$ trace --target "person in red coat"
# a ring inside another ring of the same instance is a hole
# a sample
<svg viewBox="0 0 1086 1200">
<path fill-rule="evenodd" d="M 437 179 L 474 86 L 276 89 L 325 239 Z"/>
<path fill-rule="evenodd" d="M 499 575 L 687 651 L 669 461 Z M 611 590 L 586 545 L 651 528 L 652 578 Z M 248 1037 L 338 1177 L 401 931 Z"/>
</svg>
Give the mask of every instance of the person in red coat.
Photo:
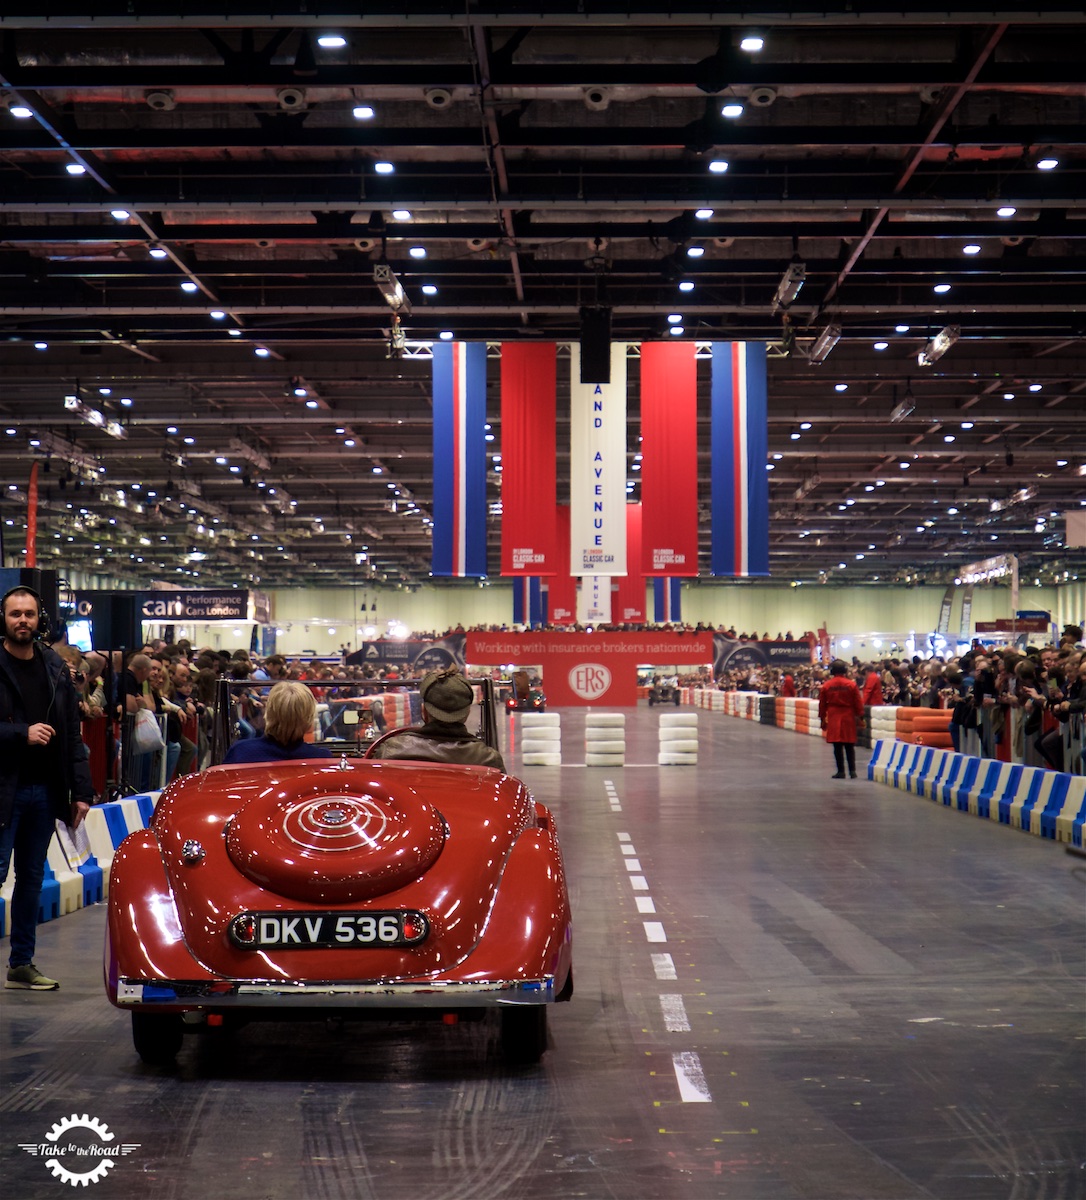
<svg viewBox="0 0 1086 1200">
<path fill-rule="evenodd" d="M 874 666 L 868 666 L 862 693 L 862 701 L 865 706 L 870 705 L 880 706 L 884 703 L 881 678 Z"/>
<path fill-rule="evenodd" d="M 779 695 L 784 698 L 794 698 L 796 695 L 796 690 L 794 678 L 791 674 L 785 674 L 781 681 Z"/>
<path fill-rule="evenodd" d="M 846 756 L 850 779 L 857 778 L 855 763 L 855 746 L 858 724 L 863 719 L 863 703 L 859 690 L 854 682 L 847 677 L 847 666 L 843 661 L 835 660 L 830 665 L 829 670 L 831 678 L 822 685 L 819 694 L 819 714 L 821 727 L 827 740 L 833 744 L 837 773 L 831 778 L 844 780 Z"/>
</svg>

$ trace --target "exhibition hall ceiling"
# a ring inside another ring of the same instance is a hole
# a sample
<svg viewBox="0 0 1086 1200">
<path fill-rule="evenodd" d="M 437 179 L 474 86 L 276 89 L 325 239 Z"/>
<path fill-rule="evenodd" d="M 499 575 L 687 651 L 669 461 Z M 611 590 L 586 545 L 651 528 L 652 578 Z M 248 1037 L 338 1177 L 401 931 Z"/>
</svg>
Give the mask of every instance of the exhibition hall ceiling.
<svg viewBox="0 0 1086 1200">
<path fill-rule="evenodd" d="M 946 581 L 964 563 L 1015 552 L 1025 577 L 1049 583 L 1086 572 L 1086 550 L 1065 548 L 1063 513 L 1086 502 L 1086 14 L 1069 8 L 1034 14 L 969 6 L 902 13 L 867 5 L 745 7 L 742 16 L 632 4 L 420 5 L 252 4 L 6 3 L 0 14 L 0 473 L 5 562 L 22 550 L 30 463 L 40 461 L 38 542 L 41 564 L 137 582 L 265 586 L 422 583 L 429 579 L 432 499 L 431 343 L 445 336 L 491 342 L 491 455 L 500 455 L 499 344 L 513 339 L 559 343 L 559 447 L 568 429 L 567 345 L 579 338 L 582 306 L 610 307 L 613 341 L 684 338 L 700 351 L 702 572 L 708 574 L 709 342 L 750 338 L 769 341 L 770 566 L 779 582 Z M 489 461 L 490 569 L 499 571 L 501 463 Z M 638 369 L 630 364 L 629 497 L 638 497 Z M 568 495 L 568 438 L 559 458 L 559 501 Z"/>
</svg>

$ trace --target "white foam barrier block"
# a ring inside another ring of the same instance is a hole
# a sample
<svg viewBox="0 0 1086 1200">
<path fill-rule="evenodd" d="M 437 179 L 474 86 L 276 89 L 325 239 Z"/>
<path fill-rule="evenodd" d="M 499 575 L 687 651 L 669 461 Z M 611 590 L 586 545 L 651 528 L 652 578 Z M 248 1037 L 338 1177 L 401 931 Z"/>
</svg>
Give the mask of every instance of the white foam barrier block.
<svg viewBox="0 0 1086 1200">
<path fill-rule="evenodd" d="M 698 728 L 691 726 L 667 726 L 659 728 L 659 740 L 661 744 L 675 740 L 698 740 Z"/>
<path fill-rule="evenodd" d="M 696 753 L 682 753 L 669 750 L 659 752 L 658 757 L 658 765 L 697 765 L 698 757 Z"/>
<path fill-rule="evenodd" d="M 660 741 L 660 753 L 671 753 L 692 754 L 696 755 L 698 751 L 698 740 L 684 739 Z"/>
<path fill-rule="evenodd" d="M 522 754 L 522 763 L 526 766 L 562 766 L 562 754 L 555 752 L 527 751 Z"/>
<path fill-rule="evenodd" d="M 561 754 L 561 744 L 557 742 L 549 742 L 530 740 L 525 740 L 520 747 L 522 755 L 541 753 L 548 754 Z"/>
<path fill-rule="evenodd" d="M 523 726 L 552 726 L 556 727 L 560 726 L 561 714 L 557 713 L 545 713 L 525 712 L 519 714 L 520 722 Z"/>
<path fill-rule="evenodd" d="M 625 727 L 625 714 L 598 713 L 591 712 L 586 715 L 586 728 L 591 727 Z"/>
<path fill-rule="evenodd" d="M 586 766 L 624 766 L 624 754 L 594 753 L 590 752 L 586 754 Z"/>
<path fill-rule="evenodd" d="M 521 737 L 524 742 L 531 740 L 552 743 L 557 743 L 561 741 L 561 729 L 556 726 L 545 726 L 543 727 L 528 727 L 521 730 Z"/>
<path fill-rule="evenodd" d="M 620 756 L 624 756 L 626 746 L 624 740 L 608 739 L 588 739 L 586 743 L 586 751 L 595 754 L 616 754 Z"/>
<path fill-rule="evenodd" d="M 659 723 L 661 728 L 672 726 L 692 726 L 696 727 L 698 723 L 698 714 L 695 712 L 686 713 L 680 712 L 674 713 L 663 713 L 659 715 Z"/>
</svg>

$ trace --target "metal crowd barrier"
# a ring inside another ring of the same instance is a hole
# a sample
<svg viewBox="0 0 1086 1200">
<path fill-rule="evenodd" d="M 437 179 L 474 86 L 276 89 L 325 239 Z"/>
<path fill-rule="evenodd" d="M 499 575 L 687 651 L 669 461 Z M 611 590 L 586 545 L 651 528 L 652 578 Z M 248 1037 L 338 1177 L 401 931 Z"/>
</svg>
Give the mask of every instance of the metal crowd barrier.
<svg viewBox="0 0 1086 1200">
<path fill-rule="evenodd" d="M 1035 744 L 1038 734 L 1025 734 L 1025 713 L 1019 709 L 1005 710 L 1002 727 L 998 728 L 993 709 L 980 709 L 976 715 L 976 724 L 961 727 L 960 749 L 963 754 L 992 759 L 999 757 L 1011 762 L 1040 767 L 1049 767 L 1036 748 Z M 1061 742 L 1064 772 L 1074 775 L 1086 775 L 1086 765 L 1083 760 L 1083 751 L 1086 744 L 1086 723 L 1082 714 L 1072 714 L 1069 719 L 1060 723 Z M 1005 740 L 1009 741 L 1009 759 L 1007 752 L 999 753 Z"/>
</svg>

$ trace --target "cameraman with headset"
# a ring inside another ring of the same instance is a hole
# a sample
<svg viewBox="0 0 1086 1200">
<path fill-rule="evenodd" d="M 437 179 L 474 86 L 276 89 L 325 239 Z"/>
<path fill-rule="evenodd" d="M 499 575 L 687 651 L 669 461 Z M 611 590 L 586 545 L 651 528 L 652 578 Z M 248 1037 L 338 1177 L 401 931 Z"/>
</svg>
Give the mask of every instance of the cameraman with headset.
<svg viewBox="0 0 1086 1200">
<path fill-rule="evenodd" d="M 65 660 L 39 640 L 48 635 L 49 617 L 37 592 L 19 585 L 0 598 L 3 627 L 0 651 L 0 881 L 5 877 L 14 851 L 15 885 L 11 903 L 11 939 L 6 989 L 55 990 L 61 985 L 38 970 L 33 961 L 40 896 L 47 854 L 57 818 L 74 830 L 81 824 L 94 797 L 85 744 L 81 741 L 78 696 Z"/>
</svg>

